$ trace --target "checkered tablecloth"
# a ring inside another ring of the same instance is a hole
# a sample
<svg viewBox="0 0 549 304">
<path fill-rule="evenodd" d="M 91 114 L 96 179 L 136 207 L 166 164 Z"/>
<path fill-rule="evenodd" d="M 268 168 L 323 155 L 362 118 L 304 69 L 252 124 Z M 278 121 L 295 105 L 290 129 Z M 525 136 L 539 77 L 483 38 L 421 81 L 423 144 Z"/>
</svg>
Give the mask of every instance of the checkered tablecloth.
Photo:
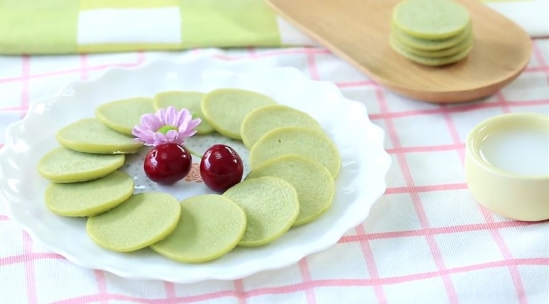
<svg viewBox="0 0 549 304">
<path fill-rule="evenodd" d="M 105 272 L 81 268 L 36 243 L 6 215 L 5 206 L 0 203 L 0 303 L 233 303 L 499 303 L 549 303 L 549 222 L 530 223 L 511 221 L 493 214 L 476 204 L 467 189 L 463 174 L 464 140 L 469 130 L 482 119 L 508 112 L 534 112 L 549 115 L 549 40 L 536 40 L 532 59 L 527 69 L 518 79 L 498 93 L 479 102 L 454 105 L 438 105 L 412 101 L 389 92 L 322 48 L 263 49 L 254 48 L 225 51 L 214 49 L 189 50 L 190 53 L 213 56 L 219 60 L 252 60 L 264 68 L 286 66 L 296 67 L 312 79 L 335 82 L 346 97 L 366 104 L 371 120 L 386 131 L 385 148 L 394 160 L 387 176 L 388 189 L 374 206 L 367 221 L 343 235 L 337 244 L 322 252 L 306 257 L 297 264 L 281 269 L 261 273 L 235 281 L 209 281 L 193 284 L 174 284 L 158 281 L 144 281 L 124 279 Z M 184 54 L 180 52 L 139 52 L 135 53 L 48 57 L 28 56 L 0 57 L 0 145 L 5 141 L 4 132 L 8 125 L 21 119 L 33 101 L 51 96 L 61 87 L 71 81 L 94 78 L 111 66 L 133 67 L 158 59 L 177 59 Z"/>
</svg>

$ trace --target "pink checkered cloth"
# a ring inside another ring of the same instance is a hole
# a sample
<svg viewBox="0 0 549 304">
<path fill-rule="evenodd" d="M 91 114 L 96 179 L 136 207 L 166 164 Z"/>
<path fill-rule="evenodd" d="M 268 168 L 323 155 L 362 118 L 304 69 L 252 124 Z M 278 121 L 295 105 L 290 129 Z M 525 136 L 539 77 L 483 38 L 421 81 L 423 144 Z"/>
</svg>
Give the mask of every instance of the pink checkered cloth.
<svg viewBox="0 0 549 304">
<path fill-rule="evenodd" d="M 324 49 L 308 48 L 265 50 L 252 49 L 224 51 L 211 49 L 188 52 L 208 54 L 221 60 L 254 60 L 263 67 L 294 66 L 313 79 L 335 82 L 347 97 L 365 104 L 373 122 L 387 131 L 385 147 L 394 160 L 387 177 L 388 189 L 375 205 L 366 222 L 346 233 L 337 244 L 322 252 L 314 254 L 287 268 L 265 272 L 234 281 L 213 281 L 183 285 L 154 281 L 141 281 L 124 279 L 105 272 L 86 269 L 77 266 L 31 241 L 27 234 L 7 217 L 4 204 L 0 204 L 0 303 L 293 303 L 549 303 L 549 222 L 531 223 L 511 221 L 493 214 L 476 204 L 467 189 L 463 174 L 464 140 L 469 130 L 482 119 L 508 112 L 534 112 L 549 115 L 549 40 L 538 40 L 529 67 L 518 79 L 498 93 L 478 103 L 451 105 L 428 104 L 402 98 L 384 89 Z M 29 105 L 35 100 L 51 96 L 67 82 L 95 77 L 109 66 L 133 67 L 159 58 L 177 60 L 183 53 L 129 53 L 54 57 L 0 57 L 0 144 L 4 141 L 4 133 L 7 126 L 23 117 Z"/>
</svg>

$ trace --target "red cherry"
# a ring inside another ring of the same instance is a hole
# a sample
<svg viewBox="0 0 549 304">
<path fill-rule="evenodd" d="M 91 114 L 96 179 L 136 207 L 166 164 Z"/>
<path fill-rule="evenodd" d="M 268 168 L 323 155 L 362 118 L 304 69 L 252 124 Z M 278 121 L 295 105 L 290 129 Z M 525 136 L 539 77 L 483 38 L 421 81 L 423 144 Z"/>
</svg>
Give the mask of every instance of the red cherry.
<svg viewBox="0 0 549 304">
<path fill-rule="evenodd" d="M 214 191 L 221 193 L 233 186 L 241 181 L 243 174 L 243 164 L 241 158 L 235 150 L 228 146 L 220 144 L 217 144 L 210 147 L 203 155 L 200 165 L 200 174 L 205 184 Z"/>
<path fill-rule="evenodd" d="M 167 185 L 172 184 L 184 178 L 190 171 L 192 163 L 192 157 L 187 149 L 180 145 L 173 143 L 164 143 L 153 148 L 147 155 L 144 162 L 144 170 L 148 178 L 157 183 Z"/>
</svg>

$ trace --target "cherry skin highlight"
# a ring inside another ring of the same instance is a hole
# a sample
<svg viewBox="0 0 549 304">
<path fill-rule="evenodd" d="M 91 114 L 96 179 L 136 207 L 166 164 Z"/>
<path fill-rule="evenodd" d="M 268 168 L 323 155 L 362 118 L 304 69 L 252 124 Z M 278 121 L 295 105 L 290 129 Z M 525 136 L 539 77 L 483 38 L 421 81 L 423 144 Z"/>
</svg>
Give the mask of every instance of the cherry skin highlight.
<svg viewBox="0 0 549 304">
<path fill-rule="evenodd" d="M 166 185 L 170 185 L 186 177 L 190 171 L 192 163 L 192 156 L 186 148 L 176 143 L 164 143 L 153 148 L 147 155 L 144 162 L 144 170 L 148 178 L 159 184 Z"/>
<path fill-rule="evenodd" d="M 243 174 L 243 164 L 242 160 L 236 151 L 232 148 L 226 145 L 220 144 L 212 145 L 204 154 L 200 164 L 200 173 L 203 180 L 206 185 L 215 192 L 222 193 L 224 192 L 241 181 Z"/>
</svg>

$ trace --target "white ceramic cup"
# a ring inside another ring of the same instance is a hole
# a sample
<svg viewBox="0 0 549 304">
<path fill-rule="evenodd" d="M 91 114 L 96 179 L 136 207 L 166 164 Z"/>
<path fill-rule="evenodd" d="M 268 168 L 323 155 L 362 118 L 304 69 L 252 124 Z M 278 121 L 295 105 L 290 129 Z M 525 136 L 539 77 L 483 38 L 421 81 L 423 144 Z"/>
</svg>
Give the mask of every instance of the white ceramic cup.
<svg viewBox="0 0 549 304">
<path fill-rule="evenodd" d="M 466 144 L 465 176 L 470 191 L 477 202 L 493 212 L 507 218 L 524 221 L 537 221 L 549 219 L 549 152 L 549 120 L 549 116 L 521 113 L 515 113 L 496 116 L 483 121 L 473 128 L 468 136 Z M 493 146 L 494 140 L 498 141 L 498 146 Z M 523 164 L 531 169 L 521 169 Z M 516 138 L 512 136 L 521 136 Z"/>
</svg>

